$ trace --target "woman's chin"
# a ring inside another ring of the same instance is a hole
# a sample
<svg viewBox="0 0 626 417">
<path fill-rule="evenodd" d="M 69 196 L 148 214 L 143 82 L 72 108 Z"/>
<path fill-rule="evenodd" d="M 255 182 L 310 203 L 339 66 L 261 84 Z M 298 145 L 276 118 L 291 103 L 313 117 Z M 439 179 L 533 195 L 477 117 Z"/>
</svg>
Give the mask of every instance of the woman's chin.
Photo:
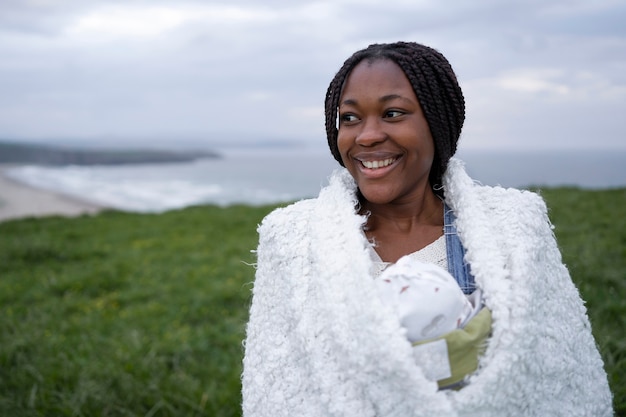
<svg viewBox="0 0 626 417">
<path fill-rule="evenodd" d="M 367 188 L 365 189 L 360 188 L 360 192 L 362 197 L 368 202 L 372 204 L 382 205 L 392 203 L 396 197 L 390 193 L 388 187 L 387 189 L 379 190 Z"/>
</svg>

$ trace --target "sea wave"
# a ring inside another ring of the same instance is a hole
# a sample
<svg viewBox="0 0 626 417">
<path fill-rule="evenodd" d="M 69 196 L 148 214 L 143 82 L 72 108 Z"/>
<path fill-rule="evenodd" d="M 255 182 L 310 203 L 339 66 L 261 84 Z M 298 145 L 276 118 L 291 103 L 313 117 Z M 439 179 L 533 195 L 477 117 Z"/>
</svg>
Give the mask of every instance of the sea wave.
<svg viewBox="0 0 626 417">
<path fill-rule="evenodd" d="M 104 166 L 44 166 L 30 165 L 18 166 L 5 170 L 5 174 L 14 180 L 35 187 L 53 191 L 96 204 L 125 211 L 146 212 L 159 212 L 202 204 L 213 204 L 223 206 L 238 204 L 261 205 L 289 201 L 316 195 L 336 163 L 326 155 L 322 157 L 311 154 L 276 152 L 245 152 L 218 159 L 207 159 L 181 163 Z M 317 162 L 318 157 L 323 163 Z"/>
<path fill-rule="evenodd" d="M 96 168 L 75 166 L 56 168 L 33 166 L 23 166 L 7 170 L 6 175 L 15 180 L 32 186 L 53 191 L 108 207 L 127 211 L 148 212 L 157 212 L 180 208 L 209 201 L 218 197 L 223 193 L 223 188 L 217 184 L 199 184 L 177 179 L 167 180 L 123 178 L 123 179 L 112 178 Z"/>
<path fill-rule="evenodd" d="M 222 159 L 209 159 L 183 163 L 110 166 L 75 166 L 55 167 L 30 165 L 13 167 L 4 173 L 15 180 L 36 187 L 54 191 L 104 206 L 127 211 L 146 212 L 159 212 L 201 204 L 213 204 L 224 206 L 240 203 L 254 205 L 278 203 L 316 196 L 338 164 L 325 152 L 256 150 L 226 154 Z M 538 186 L 574 186 L 586 188 L 626 187 L 626 151 L 612 152 L 559 152 L 555 153 L 535 152 L 520 153 L 476 152 L 460 152 L 471 176 L 484 184 L 511 187 Z"/>
</svg>

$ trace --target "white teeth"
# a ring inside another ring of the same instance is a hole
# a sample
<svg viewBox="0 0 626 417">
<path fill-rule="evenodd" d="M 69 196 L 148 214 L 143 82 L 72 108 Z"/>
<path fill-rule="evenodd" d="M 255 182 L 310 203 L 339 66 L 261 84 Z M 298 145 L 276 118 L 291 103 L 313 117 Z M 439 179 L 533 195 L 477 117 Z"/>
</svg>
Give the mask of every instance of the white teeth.
<svg viewBox="0 0 626 417">
<path fill-rule="evenodd" d="M 394 162 L 396 158 L 389 158 L 384 160 L 378 161 L 361 161 L 363 165 L 367 168 L 372 169 L 376 169 L 388 166 Z"/>
</svg>

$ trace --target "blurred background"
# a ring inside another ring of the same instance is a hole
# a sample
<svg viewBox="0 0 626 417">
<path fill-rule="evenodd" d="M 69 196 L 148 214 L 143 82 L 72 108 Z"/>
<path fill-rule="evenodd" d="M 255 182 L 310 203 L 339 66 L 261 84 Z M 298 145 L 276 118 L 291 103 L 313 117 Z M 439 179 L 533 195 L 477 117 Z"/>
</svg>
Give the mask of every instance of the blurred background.
<svg viewBox="0 0 626 417">
<path fill-rule="evenodd" d="M 263 203 L 314 195 L 336 164 L 327 152 L 323 118 L 323 102 L 327 85 L 347 56 L 369 44 L 402 40 L 422 42 L 439 50 L 451 61 L 466 96 L 467 116 L 458 154 L 467 161 L 469 172 L 483 182 L 508 186 L 541 185 L 570 185 L 601 188 L 626 185 L 626 1 L 585 1 L 568 0 L 472 1 L 399 0 L 392 2 L 362 0 L 296 1 L 224 1 L 2 0 L 0 10 L 0 142 L 95 149 L 154 149 L 216 152 L 220 158 L 201 158 L 162 164 L 88 165 L 44 166 L 40 164 L 20 164 L 3 170 L 11 178 L 31 185 L 59 191 L 101 204 L 129 210 L 156 211 L 202 202 L 225 204 L 236 202 Z"/>
<path fill-rule="evenodd" d="M 467 114 L 458 152 L 471 176 L 486 184 L 521 187 L 575 186 L 586 190 L 542 188 L 564 259 L 586 303 L 615 397 L 617 415 L 626 415 L 626 301 L 624 232 L 626 181 L 626 0 L 218 0 L 0 0 L 0 416 L 120 416 L 240 416 L 241 358 L 256 259 L 257 225 L 273 206 L 259 206 L 315 196 L 337 165 L 326 146 L 323 102 L 328 84 L 346 58 L 370 44 L 403 40 L 420 42 L 440 50 L 453 64 L 466 98 Z M 95 213 L 104 208 L 159 215 L 114 212 L 71 219 L 23 217 Z M 205 206 L 178 211 L 174 209 L 209 203 L 230 208 Z"/>
</svg>

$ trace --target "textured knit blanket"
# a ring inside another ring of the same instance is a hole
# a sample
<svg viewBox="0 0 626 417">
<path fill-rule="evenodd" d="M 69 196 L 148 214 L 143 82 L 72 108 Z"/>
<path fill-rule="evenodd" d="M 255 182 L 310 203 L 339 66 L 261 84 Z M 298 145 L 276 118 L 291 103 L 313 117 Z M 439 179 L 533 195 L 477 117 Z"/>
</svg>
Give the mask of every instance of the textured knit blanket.
<svg viewBox="0 0 626 417">
<path fill-rule="evenodd" d="M 304 200 L 273 212 L 260 224 L 256 274 L 246 340 L 243 377 L 243 412 L 246 417 L 311 416 L 371 417 L 376 416 L 500 417 L 513 416 L 612 416 L 612 401 L 603 364 L 591 332 L 585 307 L 561 259 L 543 199 L 531 192 L 478 185 L 467 176 L 461 162 L 453 158 L 444 177 L 445 199 L 456 215 L 456 226 L 474 276 L 493 317 L 493 331 L 479 366 L 462 389 L 438 391 L 437 384 L 428 380 L 413 359 L 411 346 L 394 314 L 380 302 L 372 277 L 368 243 L 361 230 L 366 219 L 356 213 L 356 185 L 346 170 L 338 170 L 316 199 Z"/>
</svg>

